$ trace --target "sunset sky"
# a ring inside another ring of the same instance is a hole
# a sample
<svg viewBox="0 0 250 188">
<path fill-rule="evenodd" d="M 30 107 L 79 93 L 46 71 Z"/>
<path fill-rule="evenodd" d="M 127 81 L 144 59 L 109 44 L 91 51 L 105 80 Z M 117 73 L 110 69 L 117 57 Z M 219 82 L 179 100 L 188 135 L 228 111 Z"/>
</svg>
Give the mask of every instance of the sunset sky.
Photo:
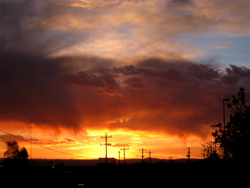
<svg viewBox="0 0 250 188">
<path fill-rule="evenodd" d="M 105 141 L 100 137 L 106 134 L 113 136 L 108 140 L 113 146 L 108 148 L 108 156 L 117 158 L 121 147 L 129 148 L 125 155 L 129 158 L 138 158 L 140 147 L 153 151 L 152 156 L 163 159 L 175 158 L 184 158 L 187 153 L 187 148 L 191 146 L 191 158 L 201 158 L 202 145 L 212 139 L 210 126 L 222 122 L 222 98 L 229 98 L 238 92 L 240 87 L 245 88 L 246 98 L 249 105 L 250 97 L 250 2 L 245 0 L 53 0 L 0 0 L 0 131 L 0 159 L 6 150 L 4 141 L 16 140 L 31 153 L 33 158 L 95 159 L 105 156 L 105 147 L 99 145 Z M 28 142 L 32 137 L 32 151 Z M 226 109 L 227 121 L 230 114 Z"/>
</svg>

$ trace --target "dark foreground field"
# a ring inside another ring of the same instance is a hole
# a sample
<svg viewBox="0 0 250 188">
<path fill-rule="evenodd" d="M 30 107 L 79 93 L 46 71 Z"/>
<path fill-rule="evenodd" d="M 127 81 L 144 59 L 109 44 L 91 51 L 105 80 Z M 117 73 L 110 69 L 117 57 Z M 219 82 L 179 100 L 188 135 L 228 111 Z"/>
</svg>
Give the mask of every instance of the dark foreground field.
<svg viewBox="0 0 250 188">
<path fill-rule="evenodd" d="M 43 167 L 35 167 L 23 169 L 13 169 L 0 168 L 0 187 L 7 188 L 23 187 L 27 188 L 31 187 L 34 188 L 38 187 L 45 188 L 51 187 L 52 188 L 75 188 L 79 187 L 88 188 L 105 188 L 134 187 L 139 188 L 150 187 L 154 188 L 163 187 L 180 187 L 189 186 L 201 187 L 205 186 L 222 187 L 226 187 L 230 185 L 230 187 L 241 187 L 241 185 L 248 187 L 249 183 L 249 166 L 244 163 L 234 162 L 223 162 L 215 163 L 200 161 L 202 162 L 191 164 L 184 163 L 176 164 L 155 164 L 151 165 L 147 164 L 134 164 L 123 166 L 116 165 L 100 166 L 64 166 L 60 165 L 53 168 L 51 166 Z"/>
</svg>

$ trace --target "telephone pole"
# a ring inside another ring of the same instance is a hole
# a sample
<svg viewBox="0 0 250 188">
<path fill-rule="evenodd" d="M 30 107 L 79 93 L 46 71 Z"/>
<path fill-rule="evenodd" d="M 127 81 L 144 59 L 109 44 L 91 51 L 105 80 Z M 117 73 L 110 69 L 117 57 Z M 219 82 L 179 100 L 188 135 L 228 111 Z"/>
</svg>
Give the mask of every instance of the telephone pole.
<svg viewBox="0 0 250 188">
<path fill-rule="evenodd" d="M 119 157 L 119 166 L 120 164 L 120 151 L 118 151 Z"/>
<path fill-rule="evenodd" d="M 121 149 L 124 153 L 124 166 L 125 164 L 125 151 L 130 149 L 128 148 L 127 148 L 123 147 L 125 148 L 120 148 L 120 151 Z"/>
<path fill-rule="evenodd" d="M 190 148 L 189 146 L 188 149 L 188 154 L 185 156 L 188 157 L 188 163 L 190 163 L 190 155 L 191 157 L 190 153 L 191 155 Z"/>
<path fill-rule="evenodd" d="M 105 145 L 106 146 L 106 150 L 105 154 L 106 152 L 105 156 L 106 160 L 106 165 L 107 163 L 107 146 L 111 146 L 111 143 L 107 143 L 107 139 L 110 138 L 112 138 L 112 136 L 108 136 L 106 133 L 105 136 L 101 136 L 101 138 L 105 138 L 105 143 L 104 144 L 100 144 L 100 146 Z"/>
<path fill-rule="evenodd" d="M 148 151 L 149 155 L 149 161 L 151 165 L 151 153 L 153 153 L 153 151 Z"/>
<path fill-rule="evenodd" d="M 141 154 L 142 160 L 141 158 L 143 164 L 143 160 L 144 156 L 143 153 L 147 150 L 145 149 L 141 148 L 143 149 L 138 149 L 142 151 L 142 156 Z"/>
<path fill-rule="evenodd" d="M 32 127 L 31 118 L 29 123 L 30 135 L 30 160 L 32 166 Z"/>
</svg>

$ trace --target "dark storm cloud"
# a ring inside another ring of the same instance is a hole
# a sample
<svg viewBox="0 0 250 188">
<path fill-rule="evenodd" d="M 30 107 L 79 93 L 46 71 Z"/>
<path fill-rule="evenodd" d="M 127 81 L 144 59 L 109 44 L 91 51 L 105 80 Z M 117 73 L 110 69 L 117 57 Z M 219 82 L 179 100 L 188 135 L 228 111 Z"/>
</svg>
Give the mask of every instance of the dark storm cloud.
<svg viewBox="0 0 250 188">
<path fill-rule="evenodd" d="M 72 85 L 76 84 L 80 84 L 81 86 L 96 87 L 112 90 L 117 89 L 119 86 L 115 80 L 113 75 L 109 73 L 104 73 L 107 66 L 113 63 L 101 58 L 87 56 L 71 57 L 67 56 L 54 58 L 50 57 L 46 57 L 41 54 L 33 55 L 14 51 L 12 52 L 1 52 L 0 75 L 1 117 L 2 120 L 9 121 L 13 120 L 27 122 L 31 121 L 36 124 L 44 125 L 49 127 L 56 128 L 61 126 L 75 129 L 79 128 L 82 117 L 82 110 L 79 110 L 78 105 L 80 96 L 72 89 Z M 73 65 L 79 66 L 80 63 L 83 69 L 90 70 L 101 70 L 97 72 L 102 75 L 96 76 L 91 73 L 87 74 L 83 72 L 74 73 Z M 91 93 L 89 93 L 85 102 L 88 103 L 88 98 Z M 92 98 L 89 105 L 95 100 Z M 87 93 L 89 92 L 86 88 Z"/>
<path fill-rule="evenodd" d="M 154 58 L 141 61 L 132 65 L 126 65 L 118 67 L 106 67 L 101 71 L 100 67 L 91 70 L 92 74 L 83 74 L 82 78 L 80 73 L 68 77 L 68 81 L 79 86 L 99 88 L 110 88 L 110 83 L 102 81 L 101 77 L 95 76 L 102 72 L 112 75 L 112 79 L 115 84 L 115 89 L 109 91 L 109 96 L 97 90 L 92 90 L 92 96 L 88 98 L 91 100 L 87 103 L 92 105 L 91 110 L 86 111 L 85 115 L 92 119 L 94 126 L 106 121 L 113 120 L 105 126 L 112 129 L 121 128 L 128 128 L 138 130 L 159 130 L 183 136 L 186 134 L 197 134 L 201 136 L 204 134 L 204 127 L 208 128 L 208 125 L 220 120 L 220 102 L 222 97 L 230 96 L 241 87 L 239 80 L 249 79 L 248 68 L 233 66 L 224 70 L 220 70 L 210 65 L 202 64 L 198 64 L 186 61 L 166 61 Z M 234 80 L 233 84 L 224 81 L 233 78 L 228 74 L 233 72 L 241 78 Z M 127 117 L 127 121 L 119 121 L 125 117 Z M 249 86 L 243 85 L 247 90 L 249 90 Z M 99 118 L 94 119 L 95 115 Z M 76 75 L 76 80 L 73 79 Z"/>
<path fill-rule="evenodd" d="M 88 75 L 87 73 L 83 72 L 77 72 L 79 73 L 65 75 L 65 79 L 70 82 L 84 86 L 89 87 L 102 87 L 110 89 L 118 89 L 119 87 L 119 85 L 114 78 L 114 76 L 110 74 L 106 73 L 102 74 L 98 76 L 94 75 Z"/>
<path fill-rule="evenodd" d="M 126 84 L 134 89 L 146 89 L 146 88 L 142 82 L 143 81 L 139 78 L 137 77 L 133 77 L 128 79 L 125 81 Z"/>
<path fill-rule="evenodd" d="M 37 123 L 44 123 L 48 121 L 52 123 L 67 124 L 71 124 L 71 126 L 77 126 L 77 117 L 71 114 L 68 114 L 66 108 L 74 114 L 75 111 L 72 98 L 70 92 L 61 77 L 68 70 L 69 66 L 65 66 L 66 58 L 51 59 L 36 55 L 36 56 L 12 52 L 12 53 L 1 53 L 1 73 L 0 77 L 1 95 L 1 105 L 3 105 L 1 112 L 5 115 L 10 115 L 2 118 L 9 118 L 13 120 L 19 120 L 22 116 L 24 121 L 29 121 L 29 114 L 31 119 Z M 36 116 L 35 120 L 32 116 Z"/>
<path fill-rule="evenodd" d="M 78 30 L 69 32 L 67 26 L 61 28 L 60 18 L 66 17 L 63 21 L 68 21 L 67 14 L 73 13 L 71 8 L 59 4 L 58 1 L 39 1 L 21 0 L 19 1 L 0 1 L 0 28 L 1 32 L 0 39 L 0 52 L 1 56 L 0 67 L 0 72 L 1 120 L 6 121 L 14 121 L 29 122 L 30 120 L 37 125 L 43 125 L 49 127 L 57 128 L 61 126 L 69 128 L 77 129 L 81 120 L 81 113 L 77 110 L 75 98 L 69 84 L 65 81 L 64 76 L 73 72 L 73 64 L 77 65 L 79 62 L 88 69 L 90 62 L 98 66 L 98 62 L 104 65 L 108 63 L 97 58 L 89 56 L 79 57 L 71 57 L 67 56 L 51 58 L 52 53 L 77 43 L 79 38 L 79 34 Z M 109 75 L 105 75 L 101 78 L 106 82 L 111 82 L 112 80 Z M 88 32 L 81 32 L 81 40 L 84 40 Z"/>
<path fill-rule="evenodd" d="M 168 80 L 172 82 L 186 83 L 191 82 L 199 82 L 205 80 L 211 80 L 215 79 L 219 77 L 219 75 L 218 71 L 213 68 L 208 66 L 209 65 L 197 64 L 193 63 L 186 61 L 187 62 L 179 61 L 174 61 L 164 62 L 163 60 L 157 59 L 148 59 L 138 63 L 137 68 L 133 65 L 127 65 L 121 68 L 114 68 L 115 73 L 120 73 L 124 75 L 141 75 L 147 77 L 156 77 Z"/>
<path fill-rule="evenodd" d="M 182 136 L 189 134 L 203 135 L 204 125 L 211 124 L 220 121 L 220 104 L 221 98 L 232 95 L 242 86 L 249 92 L 249 85 L 239 85 L 250 78 L 249 69 L 242 67 L 232 66 L 224 70 L 219 70 L 210 65 L 179 61 L 166 61 L 159 59 L 149 59 L 135 63 L 131 65 L 117 66 L 107 59 L 91 57 L 66 57 L 51 58 L 40 56 L 34 56 L 21 53 L 2 53 L 1 60 L 1 74 L 0 78 L 1 92 L 1 106 L 2 120 L 7 121 L 14 120 L 28 122 L 30 117 L 34 123 L 54 127 L 65 127 L 70 129 L 107 127 L 111 129 L 126 128 L 134 130 L 145 130 L 164 131 Z M 81 64 L 82 71 L 77 72 L 72 68 L 72 64 Z M 128 120 L 122 122 L 118 121 L 124 118 Z"/>
<path fill-rule="evenodd" d="M 250 69 L 249 69 L 245 67 L 238 67 L 234 65 L 230 65 L 231 68 L 226 68 L 226 75 L 223 76 L 222 81 L 226 84 L 233 84 L 233 85 L 237 84 L 240 80 L 240 79 L 248 77 L 250 77 Z"/>
<path fill-rule="evenodd" d="M 0 28 L 1 32 L 0 39 L 0 52 L 1 56 L 0 67 L 0 87 L 2 120 L 11 120 L 28 122 L 30 118 L 34 123 L 41 124 L 50 124 L 47 126 L 57 127 L 61 125 L 69 127 L 77 128 L 79 124 L 79 117 L 75 107 L 71 92 L 63 79 L 63 75 L 72 71 L 72 67 L 71 62 L 78 62 L 77 56 L 72 61 L 72 57 L 49 58 L 51 53 L 77 43 L 79 36 L 77 32 L 72 32 L 69 34 L 67 30 L 54 28 L 59 20 L 55 19 L 68 13 L 69 9 L 55 1 L 32 1 L 28 0 L 12 1 L 1 0 L 0 3 Z M 91 58 L 85 57 L 80 59 L 88 64 Z M 84 39 L 84 33 L 80 37 Z"/>
</svg>

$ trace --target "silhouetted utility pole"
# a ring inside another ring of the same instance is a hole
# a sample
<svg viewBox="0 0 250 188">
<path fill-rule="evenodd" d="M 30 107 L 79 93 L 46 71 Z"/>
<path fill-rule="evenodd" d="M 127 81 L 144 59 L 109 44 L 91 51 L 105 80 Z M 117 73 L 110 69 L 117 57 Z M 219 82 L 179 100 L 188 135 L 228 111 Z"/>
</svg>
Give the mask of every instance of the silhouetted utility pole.
<svg viewBox="0 0 250 188">
<path fill-rule="evenodd" d="M 188 163 L 190 163 L 190 155 L 191 157 L 190 153 L 191 155 L 190 148 L 189 146 L 188 149 L 188 154 L 185 156 L 188 157 Z"/>
<path fill-rule="evenodd" d="M 226 143 L 224 142 L 226 142 L 225 127 L 225 102 L 224 104 L 225 101 L 229 101 L 228 97 L 227 99 L 226 97 L 224 100 L 223 98 L 223 122 L 224 128 L 223 133 L 223 137 L 224 151 L 224 159 L 226 159 L 226 151 L 227 153 L 226 148 Z"/>
<path fill-rule="evenodd" d="M 124 153 L 124 166 L 125 164 L 125 151 L 130 149 L 128 148 L 127 148 L 123 147 L 125 148 L 120 148 L 120 151 L 121 149 Z"/>
<path fill-rule="evenodd" d="M 30 125 L 29 123 L 30 133 L 30 162 L 32 166 L 32 127 L 31 118 L 30 121 Z"/>
<path fill-rule="evenodd" d="M 144 156 L 143 154 L 145 150 L 146 152 L 146 149 L 142 149 L 144 148 L 140 149 L 138 149 L 142 151 L 142 156 L 141 154 L 142 160 L 141 158 L 143 164 L 143 160 Z"/>
<path fill-rule="evenodd" d="M 169 163 L 172 164 L 173 163 L 172 158 L 170 155 Z"/>
<path fill-rule="evenodd" d="M 100 144 L 100 146 L 105 145 L 106 147 L 106 154 L 105 156 L 106 160 L 106 164 L 107 162 L 107 146 L 111 146 L 111 143 L 107 143 L 107 139 L 110 138 L 112 138 L 112 136 L 108 136 L 106 133 L 105 136 L 101 136 L 101 138 L 105 138 L 105 144 Z"/>
<path fill-rule="evenodd" d="M 149 161 L 151 165 L 151 153 L 154 153 L 152 151 L 148 151 L 149 155 Z"/>
<path fill-rule="evenodd" d="M 119 157 L 119 166 L 120 164 L 120 151 L 118 151 Z"/>
</svg>

